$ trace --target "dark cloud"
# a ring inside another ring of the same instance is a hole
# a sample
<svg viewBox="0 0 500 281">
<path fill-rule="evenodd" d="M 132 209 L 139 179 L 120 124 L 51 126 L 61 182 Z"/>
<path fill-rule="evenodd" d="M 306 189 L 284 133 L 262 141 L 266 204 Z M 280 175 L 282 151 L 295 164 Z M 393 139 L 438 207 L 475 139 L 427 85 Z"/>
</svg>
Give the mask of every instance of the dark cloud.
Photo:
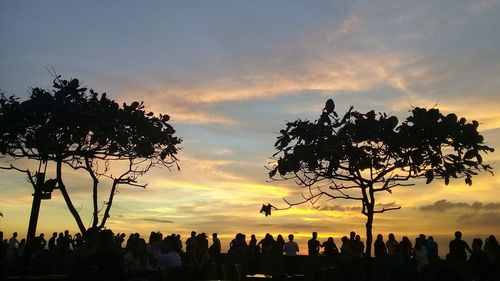
<svg viewBox="0 0 500 281">
<path fill-rule="evenodd" d="M 284 228 L 298 230 L 298 231 L 302 230 L 302 231 L 306 230 L 310 230 L 314 227 L 320 228 L 324 228 L 326 225 L 325 223 L 311 222 L 304 222 L 303 224 L 299 223 L 291 224 L 289 223 L 285 225 L 281 224 L 277 224 L 267 223 L 259 224 L 255 225 L 259 228 L 263 228 L 266 229 L 270 228 L 275 229 L 282 229 Z"/>
<path fill-rule="evenodd" d="M 339 205 L 326 205 L 318 208 L 319 211 L 345 211 L 346 209 L 346 207 Z"/>
<path fill-rule="evenodd" d="M 360 210 L 360 207 L 349 206 L 333 205 L 324 205 L 326 206 L 322 206 L 317 210 L 322 211 L 350 211 L 354 210 L 356 211 Z"/>
<path fill-rule="evenodd" d="M 500 210 L 500 202 L 485 203 L 479 202 L 475 202 L 471 204 L 463 202 L 452 202 L 445 200 L 447 199 L 443 199 L 437 201 L 430 205 L 425 205 L 420 207 L 420 211 L 425 211 L 444 212 L 451 209 L 458 208 L 462 208 L 476 210 Z"/>
<path fill-rule="evenodd" d="M 399 207 L 399 205 L 395 202 L 391 202 L 389 203 L 379 203 L 375 205 L 376 207 L 383 208 L 390 208 Z"/>
<path fill-rule="evenodd" d="M 356 206 L 352 206 L 332 205 L 325 205 L 318 208 L 319 211 L 360 211 L 361 207 Z M 398 207 L 397 203 L 395 202 L 392 202 L 388 203 L 379 203 L 375 205 L 376 209 L 389 208 Z"/>
<path fill-rule="evenodd" d="M 136 219 L 139 220 L 152 222 L 161 223 L 170 223 L 168 224 L 174 223 L 173 221 L 165 219 L 153 218 L 142 218 L 140 219 Z"/>
<path fill-rule="evenodd" d="M 488 213 L 478 214 L 465 214 L 459 217 L 458 220 L 459 223 L 469 226 L 494 227 L 498 227 L 499 226 L 498 222 L 500 222 L 500 212 L 486 212 Z"/>
<path fill-rule="evenodd" d="M 471 207 L 475 209 L 493 210 L 497 210 L 500 209 L 500 202 L 490 203 L 484 204 L 480 202 L 474 202 Z"/>
<path fill-rule="evenodd" d="M 316 231 L 320 231 L 325 229 L 334 230 L 351 229 L 357 226 L 357 222 L 344 222 L 328 220 L 323 220 L 321 221 L 307 221 L 291 223 L 259 223 L 255 224 L 257 229 L 267 229 L 282 230 L 287 229 L 292 232 L 295 231 L 303 232 Z"/>
</svg>

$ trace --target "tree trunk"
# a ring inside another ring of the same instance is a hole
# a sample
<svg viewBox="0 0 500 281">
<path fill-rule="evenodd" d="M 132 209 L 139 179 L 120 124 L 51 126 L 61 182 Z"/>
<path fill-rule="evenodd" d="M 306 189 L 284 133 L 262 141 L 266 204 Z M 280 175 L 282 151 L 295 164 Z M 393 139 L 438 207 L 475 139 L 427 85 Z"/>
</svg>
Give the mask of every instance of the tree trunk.
<svg viewBox="0 0 500 281">
<path fill-rule="evenodd" d="M 366 253 L 365 253 L 367 258 L 371 258 L 372 241 L 373 237 L 372 231 L 373 219 L 373 213 L 370 213 L 370 210 L 367 216 L 366 229 L 366 239 L 367 237 L 366 244 L 367 242 L 366 249 Z"/>
<path fill-rule="evenodd" d="M 32 206 L 31 211 L 28 229 L 26 241 L 26 245 L 24 253 L 23 261 L 27 264 L 31 261 L 31 257 L 33 253 L 35 244 L 36 232 L 37 225 L 41 203 L 41 199 L 42 193 L 40 185 L 40 179 L 37 179 L 36 185 L 33 185 L 34 189 Z"/>
<path fill-rule="evenodd" d="M 373 203 L 369 204 L 368 203 L 367 212 L 366 231 L 366 254 L 365 252 L 366 260 L 366 280 L 370 280 L 371 274 L 371 260 L 372 244 L 373 236 L 372 231 L 374 211 Z"/>
<path fill-rule="evenodd" d="M 97 183 L 95 180 L 93 183 L 93 220 L 92 227 L 96 227 L 98 223 L 98 206 L 97 187 Z"/>
<path fill-rule="evenodd" d="M 114 179 L 113 184 L 110 193 L 109 200 L 108 200 L 106 208 L 99 228 L 104 228 L 106 222 L 110 215 L 109 214 L 113 201 L 117 185 L 118 185 L 118 181 Z"/>
<path fill-rule="evenodd" d="M 92 179 L 93 183 L 93 212 L 93 216 L 92 227 L 97 227 L 99 218 L 98 217 L 98 211 L 99 213 L 98 206 L 98 183 L 99 183 L 98 179 L 92 170 L 91 161 L 86 156 L 85 160 L 85 164 L 87 172 L 88 172 Z"/>
<path fill-rule="evenodd" d="M 67 205 L 67 206 L 74 218 L 82 235 L 86 232 L 86 229 L 78 212 L 74 206 L 71 200 L 63 182 L 62 177 L 62 161 L 57 161 L 56 171 L 56 175 L 58 186 L 60 190 Z"/>
</svg>

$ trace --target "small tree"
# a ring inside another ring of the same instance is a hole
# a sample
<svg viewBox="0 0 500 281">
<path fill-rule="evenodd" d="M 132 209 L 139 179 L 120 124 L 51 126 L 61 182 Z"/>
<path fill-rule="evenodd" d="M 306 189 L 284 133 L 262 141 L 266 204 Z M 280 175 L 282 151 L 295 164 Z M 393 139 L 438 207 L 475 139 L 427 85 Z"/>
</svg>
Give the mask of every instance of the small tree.
<svg viewBox="0 0 500 281">
<path fill-rule="evenodd" d="M 81 232 L 85 233 L 86 229 L 78 212 L 72 202 L 63 179 L 63 165 L 76 170 L 84 169 L 91 179 L 93 206 L 92 227 L 104 228 L 118 186 L 123 184 L 142 187 L 147 186 L 136 181 L 153 166 L 165 167 L 169 169 L 174 165 L 178 168 L 176 156 L 181 139 L 173 135 L 175 131 L 169 123 L 169 115 L 156 115 L 151 112 L 145 112 L 143 102 L 120 105 L 106 96 L 82 87 L 77 79 L 61 80 L 58 75 L 53 84 L 54 90 L 49 91 L 38 88 L 31 89 L 31 94 L 28 100 L 20 103 L 17 98 L 0 95 L 0 153 L 10 165 L 5 165 L 0 168 L 15 170 L 25 173 L 36 192 L 40 191 L 44 194 L 50 193 L 54 189 L 59 189 Z M 55 168 L 55 178 L 45 180 L 45 170 L 39 168 L 37 172 L 18 167 L 14 164 L 16 159 L 27 159 L 40 161 L 40 168 L 52 162 Z M 98 203 L 98 191 L 101 178 L 109 178 L 112 184 L 104 213 L 99 224 L 99 214 L 104 206 L 100 207 Z M 124 163 L 127 168 L 118 175 L 112 175 L 111 163 Z"/>
<path fill-rule="evenodd" d="M 367 239 L 366 256 L 371 258 L 372 236 L 372 227 L 375 214 L 398 209 L 399 207 L 376 208 L 376 194 L 382 192 L 391 192 L 394 187 L 414 185 L 413 179 L 425 179 L 427 184 L 436 179 L 443 179 L 447 186 L 451 178 L 464 178 L 466 184 L 472 185 L 472 177 L 482 170 L 492 173 L 492 166 L 483 163 L 481 154 L 495 151 L 484 143 L 484 138 L 476 131 L 479 125 L 477 121 L 467 122 L 465 118 L 458 119 L 454 113 L 445 116 L 437 109 L 414 108 L 408 118 L 400 124 L 397 117 L 382 113 L 376 114 L 373 110 L 366 113 L 355 112 L 352 107 L 340 118 L 336 112 L 333 100 L 328 99 L 319 119 L 313 122 L 299 119 L 288 123 L 286 129 L 281 130 L 275 147 L 278 152 L 274 153 L 269 175 L 274 180 L 295 180 L 300 187 L 306 189 L 301 202 L 290 202 L 284 199 L 288 207 L 309 202 L 315 204 L 320 198 L 357 200 L 361 206 L 361 213 L 366 216 L 366 235 Z M 261 211 L 269 215 L 274 205 L 264 205 Z"/>
</svg>

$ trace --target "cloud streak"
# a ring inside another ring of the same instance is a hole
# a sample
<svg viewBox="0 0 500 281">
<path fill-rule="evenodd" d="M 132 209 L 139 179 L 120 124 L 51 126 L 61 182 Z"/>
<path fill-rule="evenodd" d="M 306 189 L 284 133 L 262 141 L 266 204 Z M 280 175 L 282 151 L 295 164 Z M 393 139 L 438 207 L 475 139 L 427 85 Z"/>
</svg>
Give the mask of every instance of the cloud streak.
<svg viewBox="0 0 500 281">
<path fill-rule="evenodd" d="M 429 212 L 445 212 L 454 209 L 462 209 L 483 210 L 500 210 L 500 202 L 493 202 L 489 203 L 477 202 L 470 203 L 460 202 L 452 202 L 445 200 L 447 199 L 443 199 L 437 201 L 430 205 L 425 205 L 418 208 L 422 211 Z"/>
<path fill-rule="evenodd" d="M 500 226 L 498 222 L 500 221 L 500 212 L 488 212 L 481 214 L 464 214 L 459 217 L 457 221 L 461 224 L 470 228 L 474 227 L 478 227 L 484 229 L 489 229 L 492 234 L 500 230 Z"/>
<path fill-rule="evenodd" d="M 140 218 L 135 220 L 147 221 L 147 222 L 164 223 L 170 224 L 175 223 L 171 220 L 163 219 L 159 218 Z"/>
</svg>

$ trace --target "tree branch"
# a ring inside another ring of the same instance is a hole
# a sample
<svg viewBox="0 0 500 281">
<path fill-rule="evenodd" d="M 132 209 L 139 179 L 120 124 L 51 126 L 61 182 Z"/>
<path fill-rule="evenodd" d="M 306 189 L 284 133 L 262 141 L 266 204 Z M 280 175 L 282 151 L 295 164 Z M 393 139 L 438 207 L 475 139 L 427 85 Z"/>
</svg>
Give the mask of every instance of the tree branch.
<svg viewBox="0 0 500 281">
<path fill-rule="evenodd" d="M 399 207 L 392 207 L 384 208 L 381 210 L 374 210 L 373 213 L 383 213 L 387 211 L 397 210 L 401 209 L 401 206 L 397 206 Z"/>
<path fill-rule="evenodd" d="M 0 169 L 5 170 L 13 170 L 23 173 L 25 173 L 27 176 L 28 183 L 29 181 L 34 189 L 36 184 L 34 180 L 33 179 L 34 177 L 29 169 L 21 169 L 17 167 L 16 167 L 13 165 L 11 163 L 9 167 L 1 166 L 0 165 Z"/>
</svg>

